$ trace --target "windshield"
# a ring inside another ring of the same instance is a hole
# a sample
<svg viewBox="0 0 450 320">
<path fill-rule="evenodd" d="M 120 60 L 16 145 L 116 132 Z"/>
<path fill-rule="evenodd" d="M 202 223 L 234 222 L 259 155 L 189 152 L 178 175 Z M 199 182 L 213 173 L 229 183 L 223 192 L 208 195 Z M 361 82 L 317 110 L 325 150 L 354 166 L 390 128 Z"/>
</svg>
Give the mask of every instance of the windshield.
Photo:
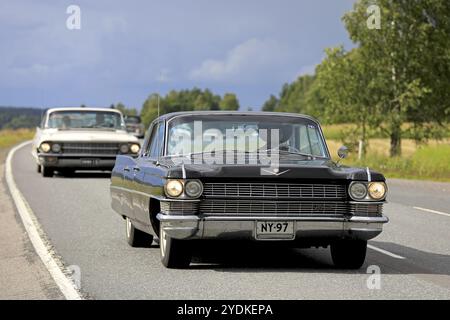
<svg viewBox="0 0 450 320">
<path fill-rule="evenodd" d="M 118 129 L 123 130 L 124 126 L 121 115 L 115 112 L 93 111 L 55 111 L 49 115 L 47 127 L 50 128 L 64 129 L 87 128 L 114 129 Z"/>
<path fill-rule="evenodd" d="M 183 155 L 202 152 L 221 152 L 230 150 L 249 153 L 270 150 L 276 150 L 283 153 L 304 155 L 327 158 L 328 154 L 318 126 L 315 122 L 307 118 L 280 116 L 216 115 L 200 115 L 175 118 L 169 121 L 168 130 L 167 155 Z"/>
</svg>

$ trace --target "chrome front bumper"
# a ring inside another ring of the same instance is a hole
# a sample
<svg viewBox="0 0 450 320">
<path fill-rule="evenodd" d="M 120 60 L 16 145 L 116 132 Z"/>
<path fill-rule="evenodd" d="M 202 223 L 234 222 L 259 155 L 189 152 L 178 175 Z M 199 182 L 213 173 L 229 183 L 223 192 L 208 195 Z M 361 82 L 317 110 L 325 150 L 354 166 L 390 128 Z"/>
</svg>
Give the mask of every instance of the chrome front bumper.
<svg viewBox="0 0 450 320">
<path fill-rule="evenodd" d="M 372 239 L 382 232 L 382 226 L 389 221 L 387 217 L 383 216 L 379 217 L 371 217 L 353 216 L 340 218 L 328 217 L 285 217 L 231 216 L 209 216 L 201 217 L 193 215 L 186 216 L 180 215 L 170 215 L 159 213 L 157 217 L 164 231 L 171 237 L 177 239 L 217 239 L 252 240 L 256 239 L 256 221 L 294 221 L 294 240 L 309 239 L 337 239 L 348 238 L 366 240 Z"/>
</svg>

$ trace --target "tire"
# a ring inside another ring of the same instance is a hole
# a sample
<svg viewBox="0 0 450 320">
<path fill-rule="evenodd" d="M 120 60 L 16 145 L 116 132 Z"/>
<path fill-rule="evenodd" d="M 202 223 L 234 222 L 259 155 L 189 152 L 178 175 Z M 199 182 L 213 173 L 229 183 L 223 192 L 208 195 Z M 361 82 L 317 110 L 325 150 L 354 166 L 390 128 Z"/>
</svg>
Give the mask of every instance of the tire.
<svg viewBox="0 0 450 320">
<path fill-rule="evenodd" d="M 130 219 L 127 217 L 125 218 L 126 230 L 126 235 L 127 243 L 132 247 L 142 247 L 149 246 L 152 244 L 153 240 L 153 236 L 135 228 L 132 223 Z"/>
<path fill-rule="evenodd" d="M 39 164 L 38 163 L 36 167 L 37 173 L 41 173 L 41 165 Z"/>
<path fill-rule="evenodd" d="M 54 169 L 53 168 L 49 168 L 44 166 L 41 166 L 41 172 L 43 177 L 53 177 L 54 173 Z"/>
<path fill-rule="evenodd" d="M 341 240 L 331 244 L 331 254 L 334 265 L 338 268 L 345 269 L 360 269 L 364 263 L 366 255 L 367 247 L 367 241 L 361 240 Z"/>
<path fill-rule="evenodd" d="M 168 268 L 185 268 L 189 267 L 191 261 L 192 255 L 191 249 L 187 240 L 180 240 L 172 238 L 164 232 L 160 225 L 160 249 L 161 261 L 164 266 Z"/>
</svg>

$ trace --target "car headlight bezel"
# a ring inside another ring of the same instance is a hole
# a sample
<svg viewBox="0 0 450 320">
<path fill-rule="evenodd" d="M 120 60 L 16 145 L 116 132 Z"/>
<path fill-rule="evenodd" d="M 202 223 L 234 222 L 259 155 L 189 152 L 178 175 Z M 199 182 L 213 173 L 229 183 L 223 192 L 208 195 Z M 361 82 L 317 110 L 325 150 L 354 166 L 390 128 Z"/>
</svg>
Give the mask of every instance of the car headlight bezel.
<svg viewBox="0 0 450 320">
<path fill-rule="evenodd" d="M 349 194 L 352 199 L 358 201 L 366 199 L 368 193 L 367 186 L 365 183 L 361 182 L 352 182 L 349 187 Z M 359 188 L 358 192 L 359 191 L 364 191 L 358 195 L 355 191 L 356 188 Z"/>
<path fill-rule="evenodd" d="M 354 181 L 349 185 L 348 189 L 348 193 L 350 197 L 353 201 L 364 201 L 368 202 L 373 201 L 381 201 L 385 200 L 387 193 L 387 186 L 385 182 L 381 181 L 368 182 L 362 181 Z M 379 197 L 375 196 L 370 192 L 370 188 L 377 185 L 381 185 L 384 191 L 383 195 Z M 362 193 L 359 195 L 355 195 L 354 191 L 353 193 L 355 187 L 363 187 L 365 191 L 365 193 L 364 197 L 362 197 Z"/>
<path fill-rule="evenodd" d="M 129 147 L 128 143 L 124 143 L 126 144 L 121 144 L 119 147 L 119 149 L 120 153 L 125 154 L 126 154 L 130 151 L 130 147 Z"/>
<path fill-rule="evenodd" d="M 183 195 L 184 191 L 184 184 L 181 180 L 177 179 L 171 179 L 167 180 L 164 186 L 164 190 L 166 195 L 171 198 L 178 198 Z"/>
<path fill-rule="evenodd" d="M 184 193 L 190 198 L 198 198 L 202 195 L 203 191 L 203 184 L 198 180 L 187 180 L 184 185 Z M 189 187 L 191 186 L 195 186 L 197 187 L 197 191 L 193 192 L 189 191 Z"/>
<path fill-rule="evenodd" d="M 54 153 L 60 153 L 61 151 L 61 144 L 57 143 L 53 143 L 51 146 L 51 151 Z"/>
<path fill-rule="evenodd" d="M 39 149 L 41 152 L 48 153 L 51 151 L 51 144 L 48 142 L 42 142 L 39 147 Z"/>
</svg>

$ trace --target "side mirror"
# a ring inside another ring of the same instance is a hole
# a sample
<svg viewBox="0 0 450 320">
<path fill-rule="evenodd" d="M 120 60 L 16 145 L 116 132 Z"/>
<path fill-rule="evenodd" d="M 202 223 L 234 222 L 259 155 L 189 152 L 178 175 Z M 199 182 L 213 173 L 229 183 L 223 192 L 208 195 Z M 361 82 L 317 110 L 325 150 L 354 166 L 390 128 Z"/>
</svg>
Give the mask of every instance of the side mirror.
<svg viewBox="0 0 450 320">
<path fill-rule="evenodd" d="M 341 146 L 338 150 L 338 152 L 337 152 L 340 159 L 343 159 L 347 157 L 348 155 L 349 150 L 348 149 L 346 146 Z"/>
</svg>

